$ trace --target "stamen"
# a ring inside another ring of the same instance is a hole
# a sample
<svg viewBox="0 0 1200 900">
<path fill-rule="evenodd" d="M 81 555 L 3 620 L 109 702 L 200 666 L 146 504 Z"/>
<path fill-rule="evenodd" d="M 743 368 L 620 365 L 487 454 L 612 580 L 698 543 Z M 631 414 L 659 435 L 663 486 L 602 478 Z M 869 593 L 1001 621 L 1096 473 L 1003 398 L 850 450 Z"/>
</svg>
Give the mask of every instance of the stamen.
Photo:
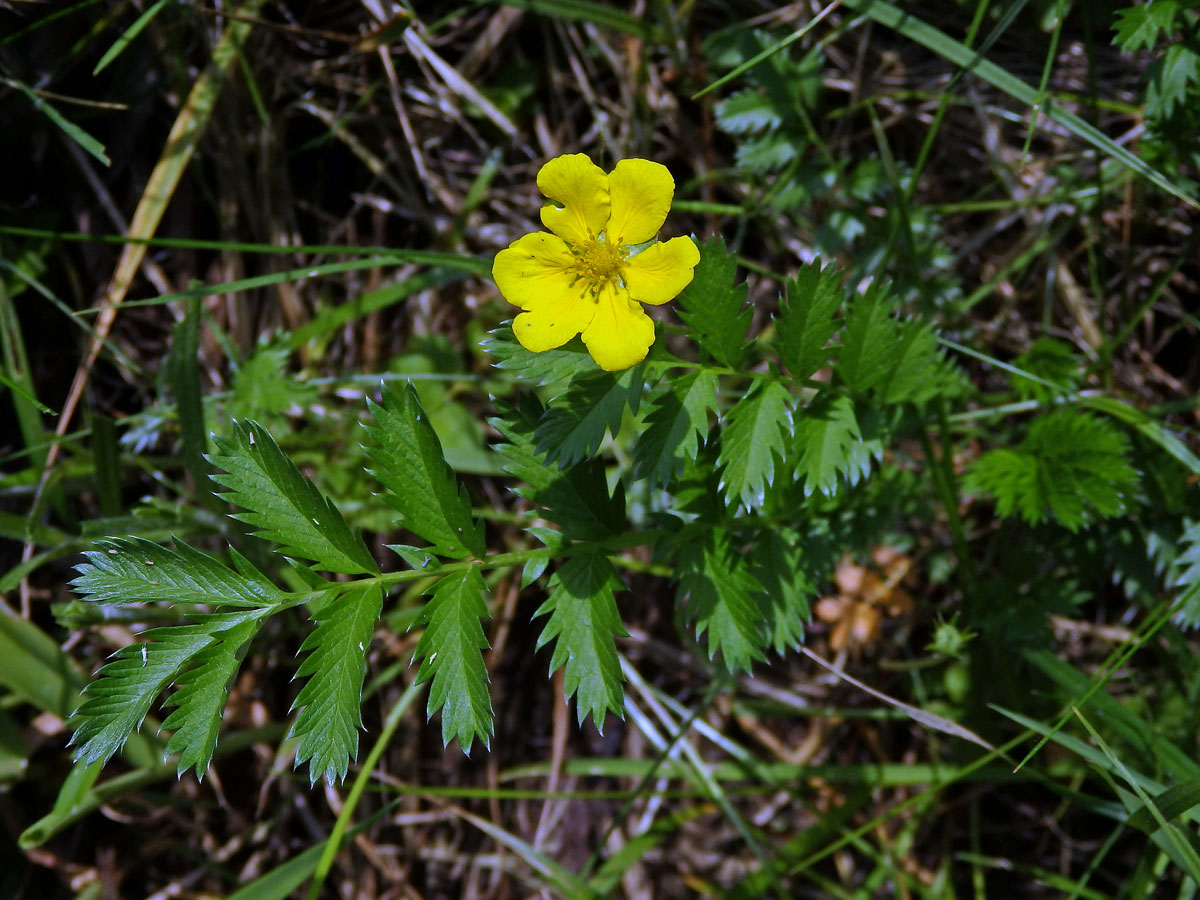
<svg viewBox="0 0 1200 900">
<path fill-rule="evenodd" d="M 594 239 L 572 248 L 576 259 L 573 269 L 577 280 L 583 280 L 590 292 L 597 296 L 605 285 L 616 285 L 622 282 L 621 271 L 628 254 L 626 248 L 598 239 Z"/>
</svg>

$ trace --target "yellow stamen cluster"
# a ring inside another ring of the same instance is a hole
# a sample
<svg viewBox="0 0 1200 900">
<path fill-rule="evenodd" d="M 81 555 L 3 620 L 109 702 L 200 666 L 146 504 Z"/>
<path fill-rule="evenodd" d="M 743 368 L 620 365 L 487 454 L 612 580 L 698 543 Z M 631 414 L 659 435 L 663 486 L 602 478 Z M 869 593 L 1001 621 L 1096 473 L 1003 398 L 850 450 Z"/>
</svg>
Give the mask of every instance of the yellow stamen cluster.
<svg viewBox="0 0 1200 900">
<path fill-rule="evenodd" d="M 599 239 L 572 247 L 576 260 L 572 269 L 577 280 L 582 280 L 595 296 L 605 284 L 619 285 L 621 281 L 621 268 L 628 254 L 626 249 Z"/>
</svg>

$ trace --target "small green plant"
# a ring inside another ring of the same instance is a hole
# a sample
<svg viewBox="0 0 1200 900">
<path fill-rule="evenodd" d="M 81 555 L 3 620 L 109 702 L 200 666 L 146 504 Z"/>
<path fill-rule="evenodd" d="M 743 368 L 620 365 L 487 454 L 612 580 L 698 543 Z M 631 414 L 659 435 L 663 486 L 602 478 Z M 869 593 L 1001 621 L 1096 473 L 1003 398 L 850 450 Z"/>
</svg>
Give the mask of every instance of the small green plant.
<svg viewBox="0 0 1200 900">
<path fill-rule="evenodd" d="M 80 760 L 108 759 L 148 714 L 154 699 L 170 685 L 167 752 L 178 754 L 178 768 L 202 772 L 212 756 L 227 688 L 264 620 L 301 607 L 314 623 L 305 644 L 292 736 L 312 778 L 341 779 L 356 753 L 366 645 L 388 589 L 411 579 L 431 582 L 420 618 L 420 678 L 430 680 L 429 713 L 441 713 L 443 738 L 469 748 L 492 734 L 481 621 L 488 615 L 484 571 L 522 565 L 527 583 L 550 571 L 539 645 L 554 644 L 551 668 L 563 667 L 581 719 L 623 714 L 622 681 L 615 640 L 624 633 L 619 612 L 621 550 L 644 544 L 673 569 L 679 616 L 731 672 L 747 670 L 769 650 L 784 651 L 801 641 L 812 595 L 840 553 L 868 544 L 870 528 L 812 542 L 807 532 L 836 528 L 826 503 L 848 504 L 919 404 L 963 391 L 963 382 L 928 323 L 898 317 L 895 302 L 882 286 L 859 296 L 845 289 L 839 270 L 814 262 L 787 283 L 770 342 L 753 341 L 744 288 L 735 283 L 735 262 L 718 238 L 700 245 L 694 278 L 678 298 L 685 346 L 699 347 L 699 360 L 673 357 L 659 341 L 646 361 L 614 373 L 596 369 L 577 339 L 541 353 L 529 351 L 504 327 L 485 342 L 498 365 L 522 387 L 491 422 L 506 442 L 498 448 L 521 494 L 554 529 L 530 529 L 542 547 L 489 555 L 482 529 L 413 388 L 385 389 L 366 429 L 371 472 L 417 545 L 393 545 L 401 567 L 383 572 L 357 531 L 258 423 L 236 420 L 208 458 L 237 518 L 276 549 L 292 589 L 285 591 L 231 546 L 225 562 L 177 540 L 174 550 L 135 539 L 117 539 L 91 551 L 73 586 L 86 598 L 103 604 L 168 603 L 189 620 L 154 629 L 101 670 L 74 719 Z M 642 422 L 625 463 L 614 469 L 601 453 L 608 436 L 620 433 L 627 415 Z M 555 386 L 548 406 L 528 389 Z M 639 521 L 631 521 L 626 497 L 639 496 Z"/>
<path fill-rule="evenodd" d="M 263 623 L 271 616 L 302 608 L 314 624 L 303 644 L 292 736 L 312 778 L 341 779 L 356 754 L 365 651 L 383 604 L 393 586 L 421 579 L 427 599 L 417 617 L 419 678 L 430 680 L 429 715 L 440 714 L 444 741 L 489 743 L 492 712 L 484 663 L 488 570 L 521 566 L 525 585 L 547 577 L 538 646 L 552 645 L 551 669 L 562 668 L 580 720 L 623 714 L 622 676 L 616 640 L 622 635 L 622 551 L 643 544 L 672 572 L 677 618 L 729 672 L 747 671 L 769 652 L 787 652 L 803 639 L 811 601 L 841 555 L 866 551 L 903 515 L 896 477 L 915 466 L 935 477 L 903 487 L 906 496 L 933 496 L 947 473 L 911 449 L 911 435 L 925 433 L 933 410 L 968 394 L 964 379 L 927 321 L 901 317 L 886 286 L 855 294 L 832 265 L 807 264 L 784 286 L 769 341 L 750 334 L 744 287 L 735 283 L 735 261 L 718 238 L 702 243 L 693 278 L 680 295 L 680 354 L 698 348 L 698 357 L 675 356 L 658 340 L 646 360 L 615 373 L 596 368 L 578 338 L 538 353 L 521 346 L 507 326 L 493 333 L 484 345 L 518 387 L 492 418 L 505 468 L 540 524 L 528 527 L 537 547 L 499 554 L 489 552 L 482 524 L 452 469 L 414 388 L 384 389 L 365 429 L 370 472 L 415 544 L 391 544 L 398 565 L 383 570 L 349 521 L 257 423 L 236 421 L 208 458 L 236 518 L 275 548 L 289 589 L 280 588 L 232 545 L 223 561 L 178 541 L 172 549 L 134 538 L 113 540 L 90 552 L 73 586 L 85 597 L 101 604 L 166 603 L 187 621 L 155 628 L 102 669 L 74 718 L 80 760 L 105 760 L 118 750 L 169 686 L 166 752 L 177 754 L 179 769 L 204 770 L 214 753 L 227 688 Z M 972 464 L 964 488 L 996 502 L 997 515 L 1072 531 L 1134 510 L 1140 481 L 1120 426 L 1069 405 L 1036 417 L 1016 448 L 989 451 Z M 641 423 L 620 464 L 603 452 L 630 419 Z M 1179 584 L 1195 573 L 1187 550 L 1174 568 Z"/>
</svg>

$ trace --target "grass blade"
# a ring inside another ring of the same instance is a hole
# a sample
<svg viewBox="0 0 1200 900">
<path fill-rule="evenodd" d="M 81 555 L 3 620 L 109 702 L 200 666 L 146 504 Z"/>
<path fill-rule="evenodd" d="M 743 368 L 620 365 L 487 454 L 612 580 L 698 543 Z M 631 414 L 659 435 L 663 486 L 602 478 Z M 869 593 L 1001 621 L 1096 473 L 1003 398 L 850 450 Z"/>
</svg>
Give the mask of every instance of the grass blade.
<svg viewBox="0 0 1200 900">
<path fill-rule="evenodd" d="M 153 6 L 148 9 L 124 32 L 117 39 L 104 54 L 93 70 L 93 76 L 99 73 L 121 54 L 124 50 L 145 28 L 166 4 L 168 0 L 159 0 Z"/>
<path fill-rule="evenodd" d="M 104 145 L 90 134 L 64 117 L 58 110 L 24 83 L 14 78 L 0 78 L 0 82 L 16 88 L 28 98 L 35 108 L 46 116 L 73 141 L 106 166 L 111 166 L 111 161 L 106 154 Z"/>
<path fill-rule="evenodd" d="M 209 477 L 210 467 L 205 457 L 208 448 L 198 361 L 201 311 L 199 299 L 189 302 L 186 317 L 173 328 L 173 342 L 166 370 L 166 374 L 177 410 L 184 463 L 192 477 L 197 495 L 203 504 L 216 511 L 221 511 L 224 504 L 214 495 Z"/>
<path fill-rule="evenodd" d="M 42 426 L 41 414 L 54 412 L 37 399 L 24 340 L 16 310 L 1 280 L 0 282 L 0 382 L 10 389 L 13 395 L 12 402 L 25 448 L 30 449 L 30 465 L 39 469 L 47 453 L 44 449 L 35 451 L 31 449 L 45 444 L 45 433 Z"/>
<path fill-rule="evenodd" d="M 73 663 L 53 639 L 31 622 L 14 615 L 5 605 L 0 605 L 0 684 L 36 708 L 64 718 L 72 712 L 77 704 L 84 684 L 84 678 L 77 672 Z"/>
</svg>

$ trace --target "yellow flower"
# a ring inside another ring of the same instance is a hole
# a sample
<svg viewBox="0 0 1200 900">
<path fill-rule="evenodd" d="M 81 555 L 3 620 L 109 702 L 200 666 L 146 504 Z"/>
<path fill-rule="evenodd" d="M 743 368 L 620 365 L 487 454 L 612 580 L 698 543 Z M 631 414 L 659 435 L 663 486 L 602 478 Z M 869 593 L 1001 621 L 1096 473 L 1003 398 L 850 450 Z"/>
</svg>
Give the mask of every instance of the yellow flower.
<svg viewBox="0 0 1200 900">
<path fill-rule="evenodd" d="M 692 239 L 680 236 L 633 253 L 631 248 L 652 240 L 664 222 L 674 193 L 674 180 L 663 165 L 642 159 L 624 159 L 607 175 L 583 153 L 556 157 L 542 166 L 537 178 L 539 190 L 554 202 L 541 208 L 541 221 L 550 232 L 529 233 L 495 255 L 493 279 L 507 301 L 523 310 L 514 320 L 514 332 L 521 345 L 535 353 L 559 347 L 579 333 L 597 365 L 608 371 L 622 370 L 644 360 L 654 340 L 654 324 L 640 304 L 665 304 L 689 284 L 700 255 Z"/>
</svg>

